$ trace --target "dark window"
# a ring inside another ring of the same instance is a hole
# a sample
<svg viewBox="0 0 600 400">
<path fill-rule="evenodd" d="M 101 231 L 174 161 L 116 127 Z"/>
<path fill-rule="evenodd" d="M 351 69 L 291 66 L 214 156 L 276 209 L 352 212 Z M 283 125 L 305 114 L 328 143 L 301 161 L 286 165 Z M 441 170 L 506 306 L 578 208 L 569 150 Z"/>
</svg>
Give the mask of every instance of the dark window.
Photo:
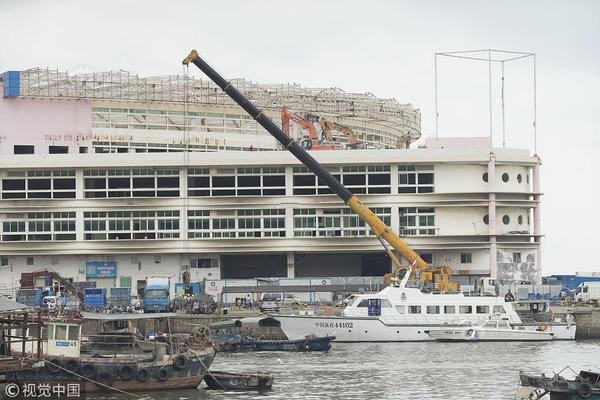
<svg viewBox="0 0 600 400">
<path fill-rule="evenodd" d="M 108 197 L 131 197 L 131 192 L 129 191 L 109 191 L 108 193 Z"/>
<path fill-rule="evenodd" d="M 160 188 L 179 188 L 179 177 L 161 177 L 157 178 L 157 187 Z"/>
<path fill-rule="evenodd" d="M 208 190 L 188 190 L 189 196 L 210 196 L 210 191 Z"/>
<path fill-rule="evenodd" d="M 79 153 L 82 154 L 88 153 L 88 147 L 82 146 L 80 146 L 79 149 Z"/>
<path fill-rule="evenodd" d="M 156 192 L 152 190 L 153 191 L 147 191 L 143 190 L 145 191 L 134 191 L 133 193 L 133 197 L 154 197 L 156 196 Z"/>
<path fill-rule="evenodd" d="M 23 179 L 4 179 L 3 182 L 3 190 L 25 190 L 25 180 Z"/>
<path fill-rule="evenodd" d="M 28 194 L 28 198 L 51 198 L 51 192 L 29 192 Z"/>
<path fill-rule="evenodd" d="M 488 182 L 488 174 L 486 171 L 482 176 L 482 178 L 484 182 Z"/>
<path fill-rule="evenodd" d="M 47 179 L 29 179 L 28 182 L 28 190 L 39 190 L 50 189 L 51 185 L 51 181 L 48 177 Z"/>
<path fill-rule="evenodd" d="M 235 196 L 235 190 L 213 190 L 212 193 L 213 196 Z"/>
<path fill-rule="evenodd" d="M 235 177 L 233 176 L 223 176 L 219 177 L 212 177 L 212 186 L 215 187 L 234 187 L 235 185 Z"/>
<path fill-rule="evenodd" d="M 293 177 L 293 185 L 296 186 L 314 186 L 315 184 L 315 177 L 311 175 L 299 175 Z"/>
<path fill-rule="evenodd" d="M 429 264 L 432 264 L 432 253 L 424 253 L 420 254 L 420 256 L 423 260 L 424 261 Z"/>
<path fill-rule="evenodd" d="M 369 175 L 368 179 L 369 185 L 389 185 L 390 183 L 390 175 L 388 174 L 377 174 L 373 175 Z"/>
<path fill-rule="evenodd" d="M 399 187 L 398 190 L 399 193 L 416 193 L 416 187 Z"/>
<path fill-rule="evenodd" d="M 108 187 L 111 189 L 129 189 L 130 187 L 130 178 L 109 178 L 109 183 Z"/>
<path fill-rule="evenodd" d="M 14 148 L 14 154 L 34 154 L 34 146 L 32 145 L 15 145 Z"/>
<path fill-rule="evenodd" d="M 55 178 L 53 182 L 54 188 L 58 190 L 75 189 L 75 179 L 72 178 L 60 179 Z"/>
<path fill-rule="evenodd" d="M 504 215 L 502 218 L 502 222 L 506 225 L 508 225 L 510 222 L 510 217 L 508 215 Z"/>
<path fill-rule="evenodd" d="M 366 179 L 365 175 L 344 175 L 343 178 L 343 184 L 346 185 L 365 185 L 366 181 Z"/>
<path fill-rule="evenodd" d="M 315 193 L 315 189 L 294 189 L 293 191 L 294 195 L 314 195 Z"/>
<path fill-rule="evenodd" d="M 261 190 L 259 189 L 243 189 L 237 191 L 238 195 L 247 195 L 260 196 L 261 194 Z"/>
<path fill-rule="evenodd" d="M 468 264 L 472 263 L 472 253 L 461 253 L 461 263 L 464 264 Z"/>
<path fill-rule="evenodd" d="M 434 174 L 432 173 L 420 173 L 419 172 L 418 177 L 419 184 L 433 184 L 434 182 Z"/>
<path fill-rule="evenodd" d="M 260 176 L 238 176 L 238 187 L 258 187 L 261 185 L 260 180 Z"/>
<path fill-rule="evenodd" d="M 117 147 L 117 153 L 126 153 L 128 152 L 128 148 L 123 148 L 119 147 L 118 149 Z"/>
<path fill-rule="evenodd" d="M 520 263 L 521 261 L 521 254 L 520 252 L 517 252 L 513 253 L 513 262 L 516 263 Z"/>
<path fill-rule="evenodd" d="M 517 174 L 517 182 L 520 183 L 522 182 L 522 176 L 521 174 Z"/>
<path fill-rule="evenodd" d="M 489 215 L 486 214 L 483 218 L 483 222 L 487 225 L 489 224 Z"/>
<path fill-rule="evenodd" d="M 433 193 L 433 187 L 431 186 L 429 187 L 418 187 L 418 193 Z"/>
<path fill-rule="evenodd" d="M 68 154 L 68 150 L 69 150 L 68 146 L 49 146 L 49 154 Z"/>
<path fill-rule="evenodd" d="M 150 177 L 146 178 L 133 178 L 133 188 L 154 188 L 154 178 Z"/>
<path fill-rule="evenodd" d="M 27 257 L 26 260 L 26 265 L 34 265 L 34 257 Z"/>
<path fill-rule="evenodd" d="M 199 187 L 202 188 L 208 188 L 210 184 L 209 181 L 209 177 L 188 177 L 188 187 L 193 188 Z"/>
<path fill-rule="evenodd" d="M 190 266 L 192 268 L 212 268 L 213 266 L 212 259 L 191 259 Z"/>
<path fill-rule="evenodd" d="M 368 190 L 370 194 L 386 194 L 391 193 L 391 191 L 390 187 L 369 187 Z"/>
<path fill-rule="evenodd" d="M 267 196 L 274 195 L 285 195 L 285 189 L 281 188 L 283 189 L 264 189 L 263 191 L 263 195 Z"/>
<path fill-rule="evenodd" d="M 523 217 L 524 216 L 520 215 L 518 217 L 518 223 L 519 225 L 523 224 Z"/>
<path fill-rule="evenodd" d="M 86 198 L 103 198 L 107 197 L 105 191 L 100 191 L 102 192 L 86 192 L 85 195 Z"/>
<path fill-rule="evenodd" d="M 507 182 L 509 181 L 509 177 L 508 173 L 503 173 L 502 176 L 502 180 L 503 182 Z"/>
<path fill-rule="evenodd" d="M 285 176 L 263 176 L 263 186 L 285 186 Z"/>
</svg>

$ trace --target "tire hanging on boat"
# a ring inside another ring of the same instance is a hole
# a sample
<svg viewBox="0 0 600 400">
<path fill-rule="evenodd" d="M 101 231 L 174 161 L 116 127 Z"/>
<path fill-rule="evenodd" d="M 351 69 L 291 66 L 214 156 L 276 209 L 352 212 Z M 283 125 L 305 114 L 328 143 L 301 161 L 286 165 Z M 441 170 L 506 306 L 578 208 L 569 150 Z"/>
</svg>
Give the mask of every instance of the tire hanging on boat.
<svg viewBox="0 0 600 400">
<path fill-rule="evenodd" d="M 111 374 L 107 372 L 102 372 L 96 377 L 96 381 L 101 384 L 108 386 L 111 386 L 115 379 L 115 377 Z"/>
<path fill-rule="evenodd" d="M 61 361 L 61 360 L 57 358 L 53 358 L 51 359 L 46 361 L 45 364 L 46 369 L 51 373 L 54 374 L 58 373 L 60 371 Z"/>
<path fill-rule="evenodd" d="M 66 359 L 63 364 L 64 368 L 72 372 L 77 372 L 78 368 L 79 370 L 80 363 L 78 359 L 72 358 L 68 358 L 70 359 Z"/>
<path fill-rule="evenodd" d="M 168 372 L 166 368 L 162 368 L 157 371 L 157 379 L 162 382 L 168 380 L 169 376 Z"/>
<path fill-rule="evenodd" d="M 124 365 L 119 368 L 117 375 L 122 381 L 128 381 L 132 379 L 134 375 L 134 368 L 130 365 Z"/>
<path fill-rule="evenodd" d="M 148 380 L 150 376 L 150 374 L 148 370 L 144 368 L 142 368 L 137 371 L 135 375 L 137 380 L 141 382 L 144 382 Z"/>
<path fill-rule="evenodd" d="M 175 357 L 173 361 L 173 367 L 177 370 L 182 370 L 186 368 L 187 364 L 187 358 L 183 355 L 180 354 Z"/>
<path fill-rule="evenodd" d="M 580 383 L 576 390 L 578 395 L 582 398 L 586 399 L 591 397 L 592 393 L 592 391 L 591 387 L 588 383 L 582 382 L 584 383 Z"/>
<path fill-rule="evenodd" d="M 85 364 L 80 367 L 80 374 L 84 377 L 89 379 L 93 379 L 96 375 L 97 371 L 96 366 L 93 364 Z"/>
</svg>

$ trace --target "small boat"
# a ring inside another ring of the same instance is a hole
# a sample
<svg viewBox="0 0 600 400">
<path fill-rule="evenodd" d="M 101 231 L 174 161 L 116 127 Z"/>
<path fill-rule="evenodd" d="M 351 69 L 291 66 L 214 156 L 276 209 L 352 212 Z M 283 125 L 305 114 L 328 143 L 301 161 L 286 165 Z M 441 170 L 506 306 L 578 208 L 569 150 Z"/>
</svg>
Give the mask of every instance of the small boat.
<svg viewBox="0 0 600 400">
<path fill-rule="evenodd" d="M 573 400 L 577 399 L 600 400 L 600 372 L 582 371 L 578 374 L 571 370 L 576 375 L 574 379 L 569 380 L 560 375 L 565 370 L 570 368 L 566 367 L 552 377 L 546 377 L 545 374 L 537 375 L 529 375 L 520 371 L 520 388 L 518 389 L 516 399 L 521 400 L 527 399 L 532 400 L 538 400 L 549 394 L 551 400 Z"/>
<path fill-rule="evenodd" d="M 204 380 L 208 389 L 217 390 L 229 390 L 244 391 L 255 390 L 260 391 L 267 390 L 271 390 L 274 378 L 273 375 L 267 372 L 262 372 L 255 374 L 242 374 L 217 371 L 211 371 L 205 375 Z"/>
<path fill-rule="evenodd" d="M 459 341 L 463 342 L 496 341 L 548 341 L 554 339 L 554 333 L 545 331 L 546 330 L 534 331 L 512 328 L 507 320 L 494 320 L 486 321 L 478 325 L 464 326 L 431 329 L 424 331 L 430 336 L 437 341 L 452 342 Z"/>
<path fill-rule="evenodd" d="M 219 342 L 213 342 L 215 349 L 219 352 L 238 352 L 261 351 L 288 351 L 302 352 L 325 351 L 329 351 L 331 347 L 331 341 L 335 340 L 335 336 L 318 337 L 314 336 L 307 336 L 303 339 L 291 340 L 263 340 L 237 335 Z"/>
</svg>

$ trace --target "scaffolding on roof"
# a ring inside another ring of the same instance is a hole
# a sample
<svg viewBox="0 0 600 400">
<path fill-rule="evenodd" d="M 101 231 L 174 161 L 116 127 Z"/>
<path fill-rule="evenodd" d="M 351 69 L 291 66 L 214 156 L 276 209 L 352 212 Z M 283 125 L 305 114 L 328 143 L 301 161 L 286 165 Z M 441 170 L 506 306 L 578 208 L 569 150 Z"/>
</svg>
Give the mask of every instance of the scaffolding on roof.
<svg viewBox="0 0 600 400">
<path fill-rule="evenodd" d="M 235 103 L 212 82 L 182 75 L 174 75 L 150 77 L 141 77 L 126 71 L 97 72 L 72 75 L 56 70 L 34 68 L 20 72 L 20 97 L 39 97 L 149 102 L 189 103 L 199 105 L 235 105 Z M 401 130 L 414 141 L 420 137 L 420 112 L 410 104 L 401 104 L 395 99 L 386 99 L 378 98 L 370 93 L 348 93 L 338 88 L 308 88 L 295 84 L 259 84 L 243 79 L 233 79 L 231 82 L 260 108 L 279 110 L 283 105 L 297 112 L 333 117 L 347 117 L 371 120 Z"/>
</svg>

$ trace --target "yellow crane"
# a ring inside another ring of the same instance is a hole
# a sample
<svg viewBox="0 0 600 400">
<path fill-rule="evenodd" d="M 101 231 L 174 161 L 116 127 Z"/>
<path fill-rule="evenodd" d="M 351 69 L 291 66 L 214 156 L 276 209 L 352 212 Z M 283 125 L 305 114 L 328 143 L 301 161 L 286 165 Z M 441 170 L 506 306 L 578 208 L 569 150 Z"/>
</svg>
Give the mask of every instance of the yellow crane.
<svg viewBox="0 0 600 400">
<path fill-rule="evenodd" d="M 384 247 L 388 255 L 396 267 L 396 273 L 408 268 L 407 273 L 417 272 L 422 280 L 433 282 L 437 290 L 444 292 L 456 291 L 459 285 L 451 280 L 451 268 L 446 266 L 432 268 L 388 226 L 376 215 L 355 195 L 343 185 L 299 144 L 291 138 L 247 98 L 238 91 L 230 82 L 225 79 L 203 59 L 199 55 L 196 50 L 192 50 L 188 56 L 182 61 L 184 65 L 194 64 L 228 95 L 256 121 L 329 187 L 336 194 L 362 219 L 366 222 Z M 410 263 L 409 267 L 403 267 L 393 251 L 389 248 L 388 244 Z M 406 281 L 410 275 L 405 275 L 402 284 L 406 284 Z"/>
</svg>

